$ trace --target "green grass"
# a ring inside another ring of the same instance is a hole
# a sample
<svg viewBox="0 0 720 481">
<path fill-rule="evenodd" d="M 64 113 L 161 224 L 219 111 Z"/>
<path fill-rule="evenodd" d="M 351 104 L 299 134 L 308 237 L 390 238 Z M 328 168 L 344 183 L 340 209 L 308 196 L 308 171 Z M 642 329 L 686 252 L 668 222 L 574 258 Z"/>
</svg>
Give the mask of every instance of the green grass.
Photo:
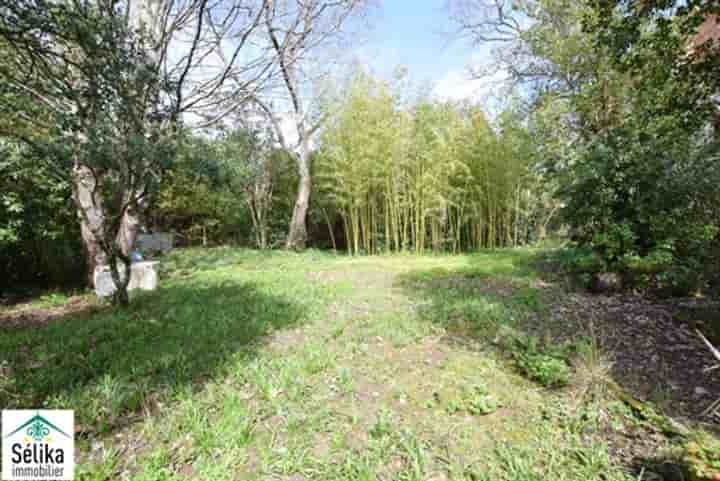
<svg viewBox="0 0 720 481">
<path fill-rule="evenodd" d="M 634 480 L 609 454 L 596 411 L 578 408 L 567 390 L 549 390 L 528 378 L 496 340 L 509 332 L 523 332 L 528 323 L 547 314 L 530 251 L 500 251 L 461 256 L 387 256 L 352 258 L 316 252 L 300 254 L 223 248 L 178 250 L 163 260 L 163 278 L 157 291 L 135 295 L 130 309 L 105 311 L 36 329 L 8 331 L 0 337 L 0 405 L 4 407 L 49 407 L 74 409 L 78 426 L 80 480 L 105 480 L 123 477 L 139 480 L 376 480 Z M 543 355 L 543 343 L 534 345 L 534 354 Z"/>
</svg>

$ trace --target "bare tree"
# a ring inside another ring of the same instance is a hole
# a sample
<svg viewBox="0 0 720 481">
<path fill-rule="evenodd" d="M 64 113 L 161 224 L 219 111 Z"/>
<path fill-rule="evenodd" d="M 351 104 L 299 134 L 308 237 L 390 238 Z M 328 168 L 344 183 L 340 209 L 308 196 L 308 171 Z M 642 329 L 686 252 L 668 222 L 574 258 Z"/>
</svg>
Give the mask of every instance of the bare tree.
<svg viewBox="0 0 720 481">
<path fill-rule="evenodd" d="M 318 51 L 329 46 L 340 38 L 349 21 L 363 12 L 367 2 L 363 0 L 267 0 L 268 6 L 264 13 L 263 26 L 271 47 L 275 51 L 280 80 L 289 100 L 293 124 L 297 137 L 295 144 L 290 146 L 287 136 L 283 135 L 281 122 L 264 101 L 257 101 L 270 116 L 274 123 L 278 139 L 285 149 L 295 156 L 299 176 L 298 191 L 286 242 L 286 249 L 302 249 L 306 247 L 307 235 L 306 222 L 312 188 L 311 161 L 312 137 L 321 127 L 325 117 L 311 119 L 311 112 L 302 95 L 308 88 L 308 82 L 313 80 L 307 74 L 306 68 Z"/>
<path fill-rule="evenodd" d="M 501 42 L 505 43 L 515 41 L 522 32 L 521 22 L 516 18 L 520 7 L 524 2 L 509 0 L 448 0 L 447 5 L 451 18 L 457 25 L 459 35 L 470 40 L 475 46 L 491 42 Z"/>
<path fill-rule="evenodd" d="M 451 19 L 457 27 L 455 35 L 470 42 L 474 47 L 488 46 L 492 48 L 494 60 L 490 65 L 470 66 L 470 75 L 475 78 L 487 77 L 502 71 L 507 77 L 509 90 L 521 85 L 528 91 L 541 94 L 550 91 L 559 94 L 578 90 L 584 79 L 584 68 L 566 69 L 568 62 L 587 62 L 586 56 L 581 55 L 586 47 L 579 42 L 568 42 L 574 35 L 577 40 L 580 27 L 578 9 L 582 8 L 582 2 L 563 0 L 542 3 L 535 0 L 447 0 L 447 8 Z M 548 51 L 548 46 L 568 40 L 566 59 Z M 573 55 L 572 49 L 576 49 L 578 55 Z"/>
</svg>

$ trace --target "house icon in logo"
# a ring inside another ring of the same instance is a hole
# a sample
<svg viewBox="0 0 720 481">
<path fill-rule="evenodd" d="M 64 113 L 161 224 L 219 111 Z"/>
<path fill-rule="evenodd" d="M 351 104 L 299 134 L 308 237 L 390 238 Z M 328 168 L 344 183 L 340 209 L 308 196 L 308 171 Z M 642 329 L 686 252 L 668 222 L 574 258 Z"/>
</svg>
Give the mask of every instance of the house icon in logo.
<svg viewBox="0 0 720 481">
<path fill-rule="evenodd" d="M 5 436 L 6 438 L 10 437 L 27 428 L 26 434 L 37 442 L 40 442 L 51 434 L 51 430 L 63 435 L 67 438 L 71 438 L 71 436 L 49 421 L 38 413 L 35 414 L 35 415 L 16 429 Z"/>
</svg>

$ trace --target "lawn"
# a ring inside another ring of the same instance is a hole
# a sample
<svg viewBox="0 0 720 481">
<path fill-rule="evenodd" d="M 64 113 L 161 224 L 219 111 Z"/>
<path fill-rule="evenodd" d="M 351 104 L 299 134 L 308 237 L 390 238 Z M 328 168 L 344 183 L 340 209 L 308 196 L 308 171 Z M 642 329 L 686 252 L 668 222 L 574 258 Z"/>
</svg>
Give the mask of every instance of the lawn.
<svg viewBox="0 0 720 481">
<path fill-rule="evenodd" d="M 7 329 L 0 338 L 0 407 L 47 407 L 75 409 L 80 479 L 201 480 L 613 480 L 638 479 L 647 453 L 671 452 L 675 442 L 662 427 L 662 415 L 641 415 L 613 394 L 617 388 L 588 328 L 558 324 L 548 304 L 561 287 L 550 284 L 537 271 L 538 252 L 530 250 L 500 251 L 469 255 L 347 257 L 312 251 L 302 254 L 221 248 L 176 251 L 163 260 L 163 278 L 159 290 L 135 295 L 130 309 L 114 310 L 95 305 L 89 313 L 77 312 L 41 327 Z M 45 298 L 37 308 L 64 302 Z"/>
</svg>

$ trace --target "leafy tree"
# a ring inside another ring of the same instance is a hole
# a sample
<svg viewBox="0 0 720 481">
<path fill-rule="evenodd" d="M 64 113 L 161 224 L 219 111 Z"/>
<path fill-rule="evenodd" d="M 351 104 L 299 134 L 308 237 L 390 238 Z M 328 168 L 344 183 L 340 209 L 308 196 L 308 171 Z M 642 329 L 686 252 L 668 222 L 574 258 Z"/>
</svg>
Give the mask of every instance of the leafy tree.
<svg viewBox="0 0 720 481">
<path fill-rule="evenodd" d="M 291 157 L 271 145 L 270 137 L 263 137 L 260 132 L 243 127 L 218 133 L 214 137 L 194 135 L 189 131 L 184 135 L 176 157 L 165 173 L 163 182 L 150 209 L 150 219 L 156 228 L 175 231 L 188 243 L 198 242 L 202 245 L 245 242 L 252 235 L 252 244 L 259 248 L 268 248 L 284 235 L 291 212 L 296 178 Z"/>
<path fill-rule="evenodd" d="M 490 41 L 503 46 L 497 50 L 498 67 L 507 69 L 529 106 L 527 120 L 539 162 L 535 171 L 545 184 L 544 190 L 564 204 L 562 219 L 572 227 L 573 238 L 583 246 L 592 247 L 606 268 L 629 272 L 640 264 L 663 259 L 666 279 L 681 278 L 672 272 L 697 273 L 695 280 L 683 279 L 685 286 L 697 285 L 705 265 L 717 266 L 718 258 L 713 253 L 718 242 L 718 193 L 708 185 L 717 183 L 717 141 L 719 77 L 718 8 L 715 2 L 631 1 L 596 1 L 536 0 L 528 2 L 509 2 L 502 0 L 459 0 L 452 11 L 462 31 L 475 41 Z"/>
</svg>

